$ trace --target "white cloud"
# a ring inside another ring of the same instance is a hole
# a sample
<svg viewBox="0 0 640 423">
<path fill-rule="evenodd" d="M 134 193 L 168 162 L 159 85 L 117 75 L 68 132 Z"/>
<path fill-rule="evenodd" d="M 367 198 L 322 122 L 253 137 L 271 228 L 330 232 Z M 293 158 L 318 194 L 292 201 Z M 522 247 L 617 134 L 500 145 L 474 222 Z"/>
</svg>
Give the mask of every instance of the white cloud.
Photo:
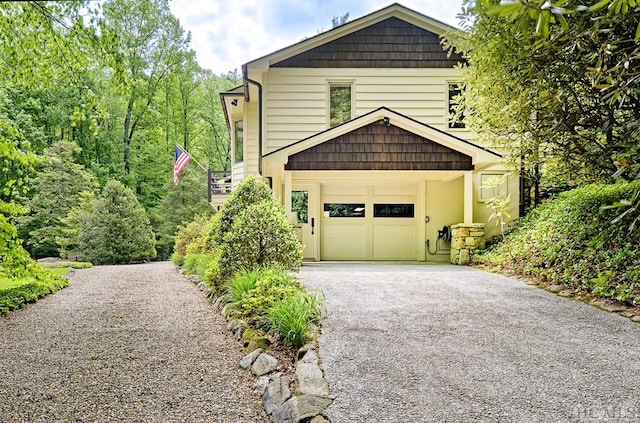
<svg viewBox="0 0 640 423">
<path fill-rule="evenodd" d="M 179 19 L 183 28 L 192 33 L 191 48 L 196 51 L 200 65 L 218 74 L 241 69 L 240 65 L 295 43 L 306 37 L 315 35 L 319 29 L 329 30 L 332 17 L 350 13 L 350 19 L 354 19 L 389 5 L 391 0 L 243 0 L 239 1 L 201 0 L 172 0 L 171 5 L 172 13 Z M 461 7 L 461 0 L 447 1 L 444 6 L 442 0 L 403 0 L 403 5 L 438 20 L 455 26 L 457 22 L 455 17 Z"/>
</svg>

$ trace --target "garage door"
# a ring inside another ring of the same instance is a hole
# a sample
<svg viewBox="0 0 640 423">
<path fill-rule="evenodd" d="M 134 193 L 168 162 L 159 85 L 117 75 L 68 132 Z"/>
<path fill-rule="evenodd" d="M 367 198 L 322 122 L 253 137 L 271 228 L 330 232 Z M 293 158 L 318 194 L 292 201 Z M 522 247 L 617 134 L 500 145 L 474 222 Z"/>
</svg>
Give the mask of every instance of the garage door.
<svg viewBox="0 0 640 423">
<path fill-rule="evenodd" d="M 416 202 L 417 185 L 366 185 L 333 184 L 321 186 L 322 193 L 321 260 L 418 260 Z"/>
</svg>

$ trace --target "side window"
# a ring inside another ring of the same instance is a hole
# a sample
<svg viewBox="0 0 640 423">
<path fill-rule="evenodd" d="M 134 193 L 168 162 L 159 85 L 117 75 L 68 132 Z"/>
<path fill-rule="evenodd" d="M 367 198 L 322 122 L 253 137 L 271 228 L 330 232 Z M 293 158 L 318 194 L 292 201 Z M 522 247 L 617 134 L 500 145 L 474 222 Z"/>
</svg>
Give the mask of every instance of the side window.
<svg viewBox="0 0 640 423">
<path fill-rule="evenodd" d="M 243 162 L 243 121 L 239 120 L 234 122 L 234 138 L 235 142 L 234 147 L 234 163 L 239 163 Z"/>
<path fill-rule="evenodd" d="M 464 109 L 463 98 L 462 93 L 463 95 L 464 86 L 460 83 L 449 83 L 448 88 L 448 128 L 465 128 L 463 111 Z"/>
<path fill-rule="evenodd" d="M 349 120 L 352 118 L 352 83 L 329 83 L 329 126 L 333 127 Z"/>
</svg>

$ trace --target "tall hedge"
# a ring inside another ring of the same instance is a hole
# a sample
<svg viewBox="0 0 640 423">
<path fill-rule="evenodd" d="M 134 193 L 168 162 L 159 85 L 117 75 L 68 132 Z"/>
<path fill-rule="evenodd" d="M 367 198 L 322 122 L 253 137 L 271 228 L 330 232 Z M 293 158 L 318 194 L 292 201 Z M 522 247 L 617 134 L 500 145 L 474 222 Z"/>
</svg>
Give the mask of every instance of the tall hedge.
<svg viewBox="0 0 640 423">
<path fill-rule="evenodd" d="M 155 237 L 144 208 L 139 204 L 133 191 L 118 181 L 110 180 L 103 189 L 101 196 L 94 201 L 91 212 L 83 214 L 81 218 L 81 227 L 79 237 L 80 249 L 85 260 L 90 261 L 95 264 L 116 264 L 138 262 L 156 258 Z"/>
</svg>

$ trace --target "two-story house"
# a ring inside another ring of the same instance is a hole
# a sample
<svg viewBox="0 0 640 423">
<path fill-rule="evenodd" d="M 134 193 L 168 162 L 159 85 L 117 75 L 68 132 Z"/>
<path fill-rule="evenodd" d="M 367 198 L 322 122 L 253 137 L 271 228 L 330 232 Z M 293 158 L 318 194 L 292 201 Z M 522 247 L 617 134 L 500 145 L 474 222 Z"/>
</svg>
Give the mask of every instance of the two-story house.
<svg viewBox="0 0 640 423">
<path fill-rule="evenodd" d="M 233 172 L 231 182 L 235 185 L 250 174 L 267 181 L 301 232 L 305 258 L 317 260 L 398 260 L 445 261 L 449 259 L 447 242 L 437 236 L 444 226 L 460 223 L 487 222 L 491 212 L 483 202 L 487 193 L 481 187 L 485 178 L 504 172 L 503 157 L 472 142 L 473 136 L 461 121 L 451 120 L 451 100 L 460 90 L 460 71 L 455 67 L 462 59 L 443 50 L 439 36 L 454 28 L 398 4 L 393 5 L 247 63 L 242 68 L 244 84 L 221 95 L 232 142 Z M 517 178 L 510 178 L 501 189 L 517 199 Z"/>
</svg>

